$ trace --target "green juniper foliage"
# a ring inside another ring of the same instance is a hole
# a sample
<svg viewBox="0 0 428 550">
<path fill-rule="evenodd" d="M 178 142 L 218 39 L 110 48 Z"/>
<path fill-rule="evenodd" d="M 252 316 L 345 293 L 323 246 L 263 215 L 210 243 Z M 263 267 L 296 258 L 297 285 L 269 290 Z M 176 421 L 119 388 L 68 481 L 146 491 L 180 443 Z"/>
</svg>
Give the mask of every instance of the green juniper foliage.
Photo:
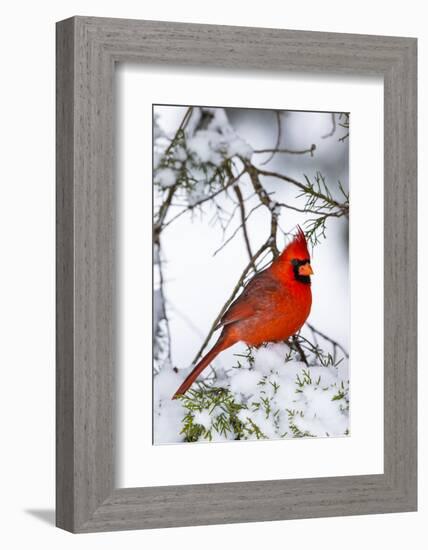
<svg viewBox="0 0 428 550">
<path fill-rule="evenodd" d="M 302 405 L 305 401 L 305 392 L 325 392 L 329 401 L 337 402 L 339 414 L 348 415 L 349 409 L 349 382 L 341 381 L 333 381 L 323 376 L 323 368 L 326 374 L 337 369 L 343 358 L 334 362 L 332 354 L 325 354 L 316 346 L 310 347 L 302 337 L 301 345 L 306 345 L 308 366 L 297 369 L 293 381 L 293 389 L 288 401 L 284 402 L 281 392 L 281 378 L 275 370 L 268 374 L 263 374 L 255 369 L 254 350 L 248 346 L 246 354 L 239 354 L 233 373 L 228 373 L 228 379 L 238 372 L 252 372 L 260 375 L 255 391 L 249 394 L 234 391 L 231 386 L 215 379 L 210 382 L 198 382 L 180 399 L 185 412 L 182 421 L 182 434 L 186 442 L 209 441 L 224 439 L 242 440 L 253 439 L 267 439 L 272 437 L 272 430 L 277 438 L 291 438 L 314 437 L 318 435 L 305 428 L 305 414 Z M 295 364 L 297 353 L 291 348 L 280 369 L 287 369 L 287 365 Z M 347 426 L 341 435 L 349 434 Z M 266 434 L 266 426 L 269 426 L 270 434 Z M 326 430 L 322 435 L 330 436 Z"/>
<path fill-rule="evenodd" d="M 314 247 L 319 243 L 321 239 L 326 237 L 326 222 L 331 217 L 340 217 L 344 215 L 348 216 L 349 208 L 349 195 L 345 191 L 340 181 L 338 181 L 337 186 L 342 203 L 335 199 L 321 172 L 316 172 L 312 182 L 305 174 L 304 176 L 306 183 L 298 197 L 302 197 L 306 200 L 304 208 L 307 212 L 312 213 L 317 216 L 308 219 L 305 223 L 305 236 Z"/>
</svg>

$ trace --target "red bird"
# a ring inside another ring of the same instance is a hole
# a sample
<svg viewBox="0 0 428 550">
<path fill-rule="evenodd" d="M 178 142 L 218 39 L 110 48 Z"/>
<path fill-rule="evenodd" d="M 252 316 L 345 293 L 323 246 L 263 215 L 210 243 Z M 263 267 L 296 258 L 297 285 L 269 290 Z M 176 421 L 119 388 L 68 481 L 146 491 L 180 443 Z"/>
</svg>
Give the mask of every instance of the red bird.
<svg viewBox="0 0 428 550">
<path fill-rule="evenodd" d="M 313 273 L 310 263 L 310 258 L 304 233 L 298 225 L 298 230 L 292 241 L 269 267 L 254 276 L 248 283 L 239 297 L 233 302 L 220 321 L 220 325 L 223 329 L 215 345 L 199 362 L 174 394 L 173 399 L 185 393 L 201 373 L 214 359 L 220 352 L 241 341 L 251 346 L 258 346 L 264 343 L 287 340 L 303 326 L 311 310 L 312 298 L 310 277 Z"/>
</svg>

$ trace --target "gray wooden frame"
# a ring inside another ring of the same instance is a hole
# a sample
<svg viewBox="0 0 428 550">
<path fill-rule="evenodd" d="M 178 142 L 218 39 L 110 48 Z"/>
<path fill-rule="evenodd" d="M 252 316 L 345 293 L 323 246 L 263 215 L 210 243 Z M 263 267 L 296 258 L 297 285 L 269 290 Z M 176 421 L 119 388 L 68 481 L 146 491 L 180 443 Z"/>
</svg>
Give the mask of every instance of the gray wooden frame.
<svg viewBox="0 0 428 550">
<path fill-rule="evenodd" d="M 327 516 L 412 511 L 417 507 L 416 306 L 416 158 L 416 39 L 410 38 L 340 34 L 98 18 L 76 17 L 57 23 L 57 526 L 73 532 L 84 532 L 289 519 Z M 384 76 L 385 220 L 384 405 L 384 474 L 378 475 L 120 489 L 114 487 L 115 435 L 114 431 L 115 297 L 115 222 L 113 90 L 115 62 L 157 63 L 266 71 L 326 72 Z"/>
</svg>

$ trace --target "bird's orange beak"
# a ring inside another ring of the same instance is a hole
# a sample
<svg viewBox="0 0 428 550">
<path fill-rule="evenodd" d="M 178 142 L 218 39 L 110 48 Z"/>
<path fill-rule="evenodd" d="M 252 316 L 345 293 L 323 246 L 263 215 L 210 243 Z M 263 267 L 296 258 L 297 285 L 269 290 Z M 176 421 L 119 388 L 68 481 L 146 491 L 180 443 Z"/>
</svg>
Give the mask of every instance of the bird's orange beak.
<svg viewBox="0 0 428 550">
<path fill-rule="evenodd" d="M 299 275 L 306 276 L 313 275 L 313 271 L 310 264 L 309 263 L 303 264 L 305 265 L 300 266 L 298 271 Z"/>
</svg>

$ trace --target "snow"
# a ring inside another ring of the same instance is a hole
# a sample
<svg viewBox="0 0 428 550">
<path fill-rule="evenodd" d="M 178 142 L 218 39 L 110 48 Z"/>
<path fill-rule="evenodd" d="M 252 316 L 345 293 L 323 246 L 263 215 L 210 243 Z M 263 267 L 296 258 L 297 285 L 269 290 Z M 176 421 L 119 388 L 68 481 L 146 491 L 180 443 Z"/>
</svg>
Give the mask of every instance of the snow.
<svg viewBox="0 0 428 550">
<path fill-rule="evenodd" d="M 165 315 L 164 305 L 162 297 L 162 293 L 160 289 L 154 291 L 153 299 L 154 303 L 153 310 L 153 323 L 156 330 L 161 320 L 164 319 Z"/>
<path fill-rule="evenodd" d="M 235 394 L 249 395 L 254 394 L 257 390 L 257 385 L 260 380 L 260 376 L 255 372 L 251 370 L 247 369 L 236 369 L 232 374 L 230 381 L 230 387 L 231 391 Z"/>
<path fill-rule="evenodd" d="M 156 140 L 160 138 L 165 136 L 165 133 L 159 123 L 159 115 L 155 113 L 153 119 L 153 136 L 154 140 Z"/>
<path fill-rule="evenodd" d="M 250 362 L 239 358 L 240 368 L 230 368 L 220 380 L 215 380 L 214 387 L 224 387 L 235 404 L 244 407 L 237 413 L 237 418 L 246 426 L 250 428 L 255 425 L 259 431 L 252 433 L 246 432 L 240 439 L 271 439 L 301 437 L 335 437 L 344 436 L 349 433 L 349 409 L 348 402 L 349 382 L 348 364 L 345 359 L 338 365 L 323 366 L 307 365 L 298 359 L 286 344 L 278 343 L 267 345 L 251 352 L 254 361 Z M 184 442 L 186 436 L 181 432 L 185 415 L 190 412 L 193 418 L 193 423 L 202 426 L 206 433 L 210 432 L 210 439 L 201 434 L 199 441 L 220 441 L 234 439 L 236 434 L 231 431 L 225 434 L 215 430 L 213 426 L 217 418 L 225 410 L 223 405 L 209 406 L 202 409 L 193 409 L 194 402 L 190 400 L 192 408 L 187 408 L 185 399 L 172 401 L 171 397 L 185 376 L 184 371 L 175 372 L 171 369 L 163 369 L 155 378 L 154 392 L 155 398 L 155 443 L 175 443 Z M 191 389 L 198 388 L 198 381 Z"/>
<path fill-rule="evenodd" d="M 190 152 L 196 154 L 200 163 L 207 163 L 209 162 L 219 166 L 222 162 L 223 158 L 220 153 L 222 143 L 220 135 L 215 132 L 205 130 L 201 130 L 192 138 L 187 141 L 187 145 Z"/>
<path fill-rule="evenodd" d="M 183 437 L 180 433 L 181 429 L 181 420 L 183 408 L 180 402 L 169 399 L 170 400 L 163 400 L 155 404 L 154 411 L 154 427 L 153 434 L 154 444 L 165 444 L 178 443 L 183 441 Z"/>
<path fill-rule="evenodd" d="M 203 410 L 203 411 L 196 412 L 194 415 L 194 420 L 195 424 L 199 424 L 203 426 L 204 428 L 208 430 L 211 426 L 212 422 L 212 417 L 208 411 L 207 410 Z"/>
<path fill-rule="evenodd" d="M 165 188 L 171 187 L 176 184 L 177 175 L 176 171 L 168 167 L 162 168 L 156 171 L 155 177 L 155 181 L 160 187 Z"/>
<path fill-rule="evenodd" d="M 209 185 L 222 181 L 216 170 L 223 165 L 226 160 L 237 156 L 249 159 L 253 152 L 251 146 L 237 134 L 229 122 L 224 109 L 218 108 L 195 108 L 185 131 L 185 137 L 177 140 L 174 135 L 168 138 L 160 126 L 158 118 L 154 119 L 154 181 L 160 188 L 165 189 L 176 184 L 179 173 L 185 174 L 188 182 L 193 184 L 186 186 L 186 198 L 190 206 L 194 205 L 206 196 Z M 170 151 L 168 155 L 164 155 L 167 149 Z M 173 159 L 169 158 L 173 152 Z M 170 145 L 174 145 L 171 150 Z"/>
<path fill-rule="evenodd" d="M 181 429 L 181 422 L 184 412 L 182 405 L 179 401 L 173 400 L 171 398 L 177 388 L 183 380 L 183 376 L 177 373 L 171 368 L 164 367 L 159 373 L 154 376 L 154 385 L 153 389 L 154 397 L 154 419 L 153 438 L 155 444 L 177 443 L 183 441 L 183 437 L 180 433 Z"/>
<path fill-rule="evenodd" d="M 200 179 L 195 178 L 197 180 L 193 187 L 187 191 L 187 201 L 190 206 L 194 206 L 206 197 L 208 193 L 206 183 Z M 192 172 L 195 177 L 195 170 Z M 205 176 L 201 175 L 200 177 L 202 178 Z"/>
<path fill-rule="evenodd" d="M 197 156 L 200 163 L 211 163 L 217 166 L 221 165 L 225 158 L 230 158 L 236 155 L 241 156 L 246 158 L 250 158 L 252 153 L 252 148 L 243 140 L 226 129 L 221 132 L 210 130 L 199 130 L 194 137 L 188 140 L 187 144 L 189 151 Z"/>
<path fill-rule="evenodd" d="M 254 366 L 257 371 L 264 375 L 268 375 L 272 373 L 275 368 L 278 368 L 278 364 L 282 357 L 284 357 L 288 352 L 288 348 L 283 344 L 278 344 L 274 347 L 262 347 L 258 349 L 254 352 L 255 363 Z"/>
<path fill-rule="evenodd" d="M 236 155 L 240 156 L 247 159 L 250 159 L 253 153 L 253 150 L 250 145 L 240 138 L 236 137 L 237 138 L 229 140 L 228 149 L 228 156 L 232 157 Z"/>
</svg>

